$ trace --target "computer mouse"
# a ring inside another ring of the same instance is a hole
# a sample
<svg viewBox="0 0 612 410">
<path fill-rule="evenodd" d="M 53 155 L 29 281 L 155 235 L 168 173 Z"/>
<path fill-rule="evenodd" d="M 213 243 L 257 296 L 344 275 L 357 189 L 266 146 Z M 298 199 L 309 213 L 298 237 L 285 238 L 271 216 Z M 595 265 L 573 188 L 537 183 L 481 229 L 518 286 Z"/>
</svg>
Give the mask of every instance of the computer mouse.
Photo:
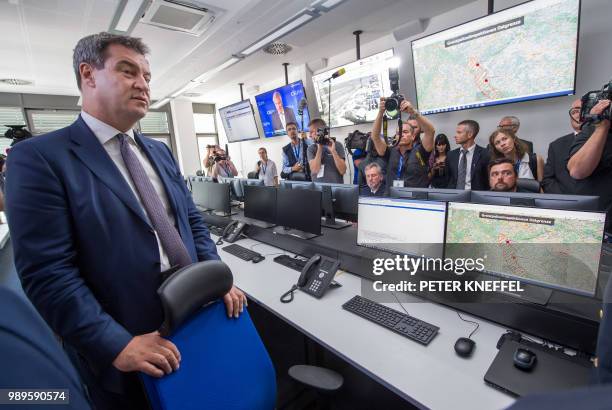
<svg viewBox="0 0 612 410">
<path fill-rule="evenodd" d="M 471 356 L 473 352 L 475 346 L 475 342 L 471 339 L 463 337 L 460 337 L 456 342 L 454 346 L 455 352 L 460 356 L 466 358 Z"/>
<path fill-rule="evenodd" d="M 258 255 L 256 256 L 255 256 L 251 259 L 252 263 L 256 263 L 260 262 L 266 258 L 262 255 Z"/>
<path fill-rule="evenodd" d="M 537 359 L 536 354 L 529 350 L 518 347 L 513 356 L 514 366 L 522 370 L 529 371 L 533 369 L 536 363 Z"/>
</svg>

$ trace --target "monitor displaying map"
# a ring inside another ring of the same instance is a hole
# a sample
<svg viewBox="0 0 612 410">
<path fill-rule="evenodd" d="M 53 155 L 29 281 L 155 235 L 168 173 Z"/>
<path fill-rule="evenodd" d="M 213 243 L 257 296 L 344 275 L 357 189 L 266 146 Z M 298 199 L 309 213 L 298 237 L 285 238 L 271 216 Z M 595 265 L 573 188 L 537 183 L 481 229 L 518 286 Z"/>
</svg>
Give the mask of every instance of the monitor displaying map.
<svg viewBox="0 0 612 410">
<path fill-rule="evenodd" d="M 448 207 L 445 254 L 446 258 L 484 258 L 485 270 L 489 273 L 549 287 L 591 296 L 595 294 L 598 276 L 600 256 L 605 222 L 605 213 L 560 210 L 451 202 Z"/>
<path fill-rule="evenodd" d="M 417 40 L 412 42 L 412 49 L 418 108 L 424 114 L 461 110 L 493 105 L 574 94 L 579 22 L 580 0 L 534 0 Z"/>
<path fill-rule="evenodd" d="M 323 72 L 312 77 L 314 88 L 319 110 L 324 120 L 328 122 L 329 110 L 329 82 L 325 81 L 341 68 L 345 68 L 345 74 L 331 80 L 331 122 L 330 127 L 350 126 L 374 121 L 378 112 L 378 105 L 380 98 L 391 94 L 388 72 L 390 61 L 393 57 L 393 48 L 359 60 L 352 63 Z"/>
</svg>

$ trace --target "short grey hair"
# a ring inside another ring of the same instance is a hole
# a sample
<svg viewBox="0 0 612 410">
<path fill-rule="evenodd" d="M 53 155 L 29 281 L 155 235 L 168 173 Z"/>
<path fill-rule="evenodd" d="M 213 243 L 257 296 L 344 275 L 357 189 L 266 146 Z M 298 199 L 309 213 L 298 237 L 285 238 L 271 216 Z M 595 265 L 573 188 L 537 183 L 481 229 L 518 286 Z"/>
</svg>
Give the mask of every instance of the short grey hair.
<svg viewBox="0 0 612 410">
<path fill-rule="evenodd" d="M 376 168 L 377 172 L 382 175 L 382 170 L 381 166 L 377 163 L 376 162 L 372 162 L 365 167 L 364 172 L 364 173 L 373 168 Z"/>
<path fill-rule="evenodd" d="M 513 125 L 519 127 L 520 127 L 520 121 L 518 117 L 514 116 L 506 116 L 501 119 L 501 121 L 508 120 L 510 120 L 512 124 Z"/>
<path fill-rule="evenodd" d="M 106 32 L 102 32 L 87 36 L 79 40 L 73 51 L 73 67 L 76 77 L 79 90 L 81 89 L 81 80 L 79 67 L 81 63 L 87 63 L 99 70 L 103 68 L 106 60 L 106 49 L 113 44 L 118 44 L 133 50 L 143 55 L 149 54 L 150 50 L 148 46 L 144 44 L 140 38 L 121 35 L 117 35 Z"/>
</svg>

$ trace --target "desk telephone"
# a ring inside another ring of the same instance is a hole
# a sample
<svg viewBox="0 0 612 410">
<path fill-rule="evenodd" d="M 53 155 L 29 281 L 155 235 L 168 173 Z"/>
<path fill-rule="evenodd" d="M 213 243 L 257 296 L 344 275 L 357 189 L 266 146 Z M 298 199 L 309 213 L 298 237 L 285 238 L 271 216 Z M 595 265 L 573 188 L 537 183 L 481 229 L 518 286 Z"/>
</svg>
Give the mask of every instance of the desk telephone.
<svg viewBox="0 0 612 410">
<path fill-rule="evenodd" d="M 222 245 L 224 241 L 228 243 L 233 243 L 239 239 L 242 233 L 246 226 L 246 222 L 237 221 L 233 221 L 226 226 L 221 236 L 215 245 Z"/>
<path fill-rule="evenodd" d="M 317 298 L 321 298 L 330 286 L 338 269 L 340 264 L 338 260 L 318 254 L 314 254 L 305 265 L 298 280 L 297 284 L 293 285 L 291 289 L 281 296 L 281 302 L 288 303 L 293 300 L 293 291 L 299 289 Z"/>
</svg>

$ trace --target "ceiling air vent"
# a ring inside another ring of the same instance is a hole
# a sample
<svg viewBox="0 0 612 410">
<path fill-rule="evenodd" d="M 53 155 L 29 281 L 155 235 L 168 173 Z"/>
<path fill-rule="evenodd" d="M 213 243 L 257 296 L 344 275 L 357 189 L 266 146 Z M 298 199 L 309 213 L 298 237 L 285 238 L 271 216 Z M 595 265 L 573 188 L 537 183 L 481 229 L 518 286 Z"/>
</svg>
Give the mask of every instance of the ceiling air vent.
<svg viewBox="0 0 612 410">
<path fill-rule="evenodd" d="M 151 5 L 140 22 L 147 24 L 170 30 L 183 32 L 195 36 L 199 36 L 209 29 L 214 21 L 224 12 L 224 10 L 207 5 L 199 1 L 193 0 L 153 0 Z"/>
<path fill-rule="evenodd" d="M 292 50 L 291 46 L 285 43 L 278 42 L 274 42 L 264 47 L 263 50 L 266 53 L 274 55 L 282 55 L 286 54 Z"/>
</svg>

